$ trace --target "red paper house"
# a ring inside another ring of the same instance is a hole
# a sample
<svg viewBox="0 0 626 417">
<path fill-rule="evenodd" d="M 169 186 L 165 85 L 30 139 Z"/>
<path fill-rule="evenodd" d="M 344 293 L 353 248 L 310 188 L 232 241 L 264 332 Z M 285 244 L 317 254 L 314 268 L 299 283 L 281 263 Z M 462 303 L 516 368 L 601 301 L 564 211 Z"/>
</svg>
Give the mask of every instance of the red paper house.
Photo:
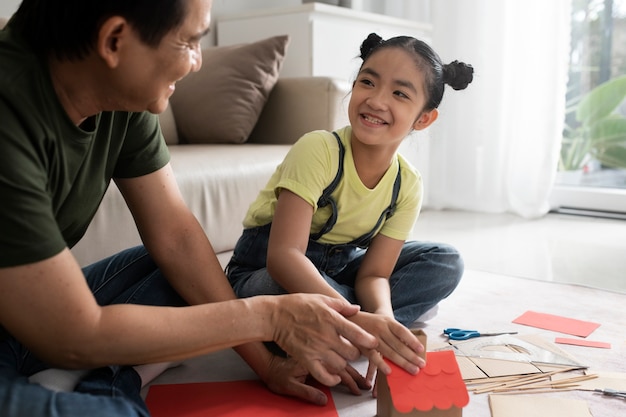
<svg viewBox="0 0 626 417">
<path fill-rule="evenodd" d="M 386 360 L 392 370 L 391 374 L 387 376 L 378 372 L 378 388 L 377 417 L 407 417 L 411 416 L 430 417 L 462 417 L 462 408 L 468 404 L 469 396 L 453 351 L 442 351 L 440 352 L 428 352 L 426 356 L 426 366 L 416 375 L 411 375 L 391 362 Z"/>
</svg>

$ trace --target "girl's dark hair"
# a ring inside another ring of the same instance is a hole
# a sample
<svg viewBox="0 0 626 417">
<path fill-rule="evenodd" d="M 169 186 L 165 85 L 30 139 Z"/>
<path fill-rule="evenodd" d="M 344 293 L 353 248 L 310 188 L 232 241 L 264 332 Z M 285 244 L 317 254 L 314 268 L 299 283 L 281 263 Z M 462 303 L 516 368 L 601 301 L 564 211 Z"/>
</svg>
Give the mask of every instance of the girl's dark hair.
<svg viewBox="0 0 626 417">
<path fill-rule="evenodd" d="M 364 64 L 373 53 L 385 48 L 400 48 L 410 53 L 414 58 L 417 65 L 425 74 L 425 89 L 428 95 L 425 110 L 431 110 L 438 107 L 443 97 L 444 85 L 447 84 L 455 90 L 464 90 L 473 79 L 473 66 L 455 60 L 448 64 L 443 64 L 437 53 L 425 42 L 409 36 L 399 36 L 384 40 L 375 33 L 371 33 L 363 42 L 360 48 L 361 58 Z"/>
<path fill-rule="evenodd" d="M 155 48 L 167 33 L 182 24 L 186 16 L 187 8 L 187 0 L 23 0 L 11 21 L 11 28 L 19 33 L 37 53 L 42 55 L 53 54 L 59 59 L 82 59 L 94 48 L 101 25 L 107 18 L 114 16 L 124 17 L 138 33 L 142 41 Z"/>
</svg>

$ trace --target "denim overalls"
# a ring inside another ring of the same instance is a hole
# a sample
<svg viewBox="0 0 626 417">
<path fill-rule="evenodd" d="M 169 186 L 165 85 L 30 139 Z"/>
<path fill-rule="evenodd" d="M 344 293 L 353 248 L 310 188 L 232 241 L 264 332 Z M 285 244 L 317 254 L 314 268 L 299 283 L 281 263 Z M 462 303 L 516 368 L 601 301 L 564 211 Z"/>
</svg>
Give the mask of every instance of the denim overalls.
<svg viewBox="0 0 626 417">
<path fill-rule="evenodd" d="M 392 305 L 396 319 L 407 326 L 451 293 L 458 284 L 463 271 L 463 263 L 457 251 L 449 245 L 411 241 L 405 243 L 390 279 Z M 338 135 L 333 133 L 339 145 L 339 167 L 335 178 L 324 190 L 318 201 L 319 208 L 331 204 L 332 213 L 329 219 L 319 232 L 311 234 L 306 252 L 306 256 L 317 268 L 320 273 L 330 285 L 350 302 L 358 304 L 354 290 L 355 279 L 367 247 L 385 219 L 393 215 L 401 184 L 400 168 L 394 184 L 390 204 L 381 214 L 375 226 L 367 233 L 345 244 L 326 244 L 316 241 L 324 234 L 329 232 L 337 221 L 337 206 L 331 195 L 343 176 L 343 169 L 345 150 Z M 271 224 L 245 229 L 237 243 L 232 257 L 226 269 L 227 276 L 237 295 L 242 298 L 258 295 L 274 295 L 287 293 L 284 289 L 271 278 L 266 269 L 266 260 Z"/>
</svg>

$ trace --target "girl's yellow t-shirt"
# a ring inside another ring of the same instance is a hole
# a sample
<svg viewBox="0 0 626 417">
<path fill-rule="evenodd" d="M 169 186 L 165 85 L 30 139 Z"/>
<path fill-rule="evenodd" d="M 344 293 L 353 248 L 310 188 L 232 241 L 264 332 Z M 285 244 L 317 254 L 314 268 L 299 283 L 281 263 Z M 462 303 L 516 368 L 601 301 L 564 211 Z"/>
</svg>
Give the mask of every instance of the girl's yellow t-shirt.
<svg viewBox="0 0 626 417">
<path fill-rule="evenodd" d="M 379 233 L 394 239 L 405 240 L 409 237 L 420 210 L 422 199 L 422 180 L 418 171 L 399 154 L 398 154 L 379 183 L 372 189 L 367 188 L 359 179 L 353 160 L 350 142 L 351 132 L 350 125 L 336 131 L 345 147 L 344 172 L 339 184 L 331 195 L 338 207 L 338 219 L 332 230 L 322 236 L 318 241 L 322 243 L 337 244 L 347 243 L 369 232 L 375 225 L 381 214 L 390 204 L 394 182 L 398 173 L 398 163 L 401 171 L 401 185 L 395 213 L 381 225 Z M 338 169 L 339 159 L 339 147 L 336 139 L 331 132 L 319 130 L 308 133 L 301 137 L 292 147 L 257 198 L 250 206 L 243 223 L 245 228 L 261 226 L 272 222 L 278 195 L 282 189 L 287 189 L 304 199 L 314 208 L 311 233 L 319 231 L 327 221 L 332 210 L 330 205 L 318 209 L 317 202 L 323 191 L 334 179 Z"/>
</svg>

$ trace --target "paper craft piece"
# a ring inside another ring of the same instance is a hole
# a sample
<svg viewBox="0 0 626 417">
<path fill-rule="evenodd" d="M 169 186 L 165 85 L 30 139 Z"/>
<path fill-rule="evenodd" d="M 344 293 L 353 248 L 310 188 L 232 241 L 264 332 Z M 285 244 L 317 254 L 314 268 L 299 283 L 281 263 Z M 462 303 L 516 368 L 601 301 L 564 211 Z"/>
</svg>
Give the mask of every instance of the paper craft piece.
<svg viewBox="0 0 626 417">
<path fill-rule="evenodd" d="M 515 323 L 535 327 L 547 330 L 551 330 L 582 337 L 586 337 L 599 327 L 599 323 L 590 322 L 554 315 L 544 313 L 540 313 L 532 311 L 528 311 L 512 321 Z"/>
<path fill-rule="evenodd" d="M 315 386 L 326 394 L 329 402 L 323 407 L 304 402 L 294 398 L 273 394 L 259 381 L 229 381 L 201 383 L 156 385 L 151 386 L 146 397 L 146 403 L 152 417 L 211 417 L 215 416 L 234 417 L 248 416 L 259 417 L 285 417 L 289 416 L 308 417 L 338 417 L 336 409 L 330 391 L 327 387 Z"/>
<path fill-rule="evenodd" d="M 564 338 L 556 338 L 554 343 L 566 344 L 580 346 L 600 348 L 611 349 L 611 344 L 606 342 L 594 341 L 584 340 L 580 339 Z"/>
<path fill-rule="evenodd" d="M 495 395 L 493 394 L 489 396 L 489 403 L 492 417 L 517 417 L 540 416 L 556 416 L 579 417 L 593 417 L 585 401 L 567 399 L 555 398 L 544 396 L 533 395 L 531 400 L 529 396 L 507 395 Z"/>
<path fill-rule="evenodd" d="M 392 370 L 391 375 L 378 374 L 378 388 L 377 417 L 406 417 L 419 416 L 458 417 L 462 416 L 462 408 L 469 403 L 469 396 L 453 351 L 440 351 L 438 352 L 428 352 L 426 358 L 426 366 L 416 375 L 411 375 L 390 361 L 385 359 Z"/>
<path fill-rule="evenodd" d="M 532 374 L 542 372 L 535 365 L 529 362 L 516 362 L 503 360 L 484 358 L 470 358 L 477 368 L 481 370 L 490 377 L 496 377 L 518 375 Z M 464 378 L 465 380 L 465 374 L 463 374 Z"/>
<path fill-rule="evenodd" d="M 486 378 L 490 376 L 482 371 L 470 358 L 459 356 L 456 357 L 463 380 L 472 380 Z"/>
<path fill-rule="evenodd" d="M 560 370 L 564 368 L 588 368 L 574 357 L 561 349 L 553 343 L 547 341 L 536 335 L 525 335 L 521 336 L 501 335 L 502 336 L 480 338 L 450 342 L 446 345 L 439 344 L 435 351 L 453 351 L 457 356 L 457 360 L 463 379 L 467 381 L 481 379 L 485 377 L 494 378 L 508 376 L 532 374 Z"/>
</svg>

